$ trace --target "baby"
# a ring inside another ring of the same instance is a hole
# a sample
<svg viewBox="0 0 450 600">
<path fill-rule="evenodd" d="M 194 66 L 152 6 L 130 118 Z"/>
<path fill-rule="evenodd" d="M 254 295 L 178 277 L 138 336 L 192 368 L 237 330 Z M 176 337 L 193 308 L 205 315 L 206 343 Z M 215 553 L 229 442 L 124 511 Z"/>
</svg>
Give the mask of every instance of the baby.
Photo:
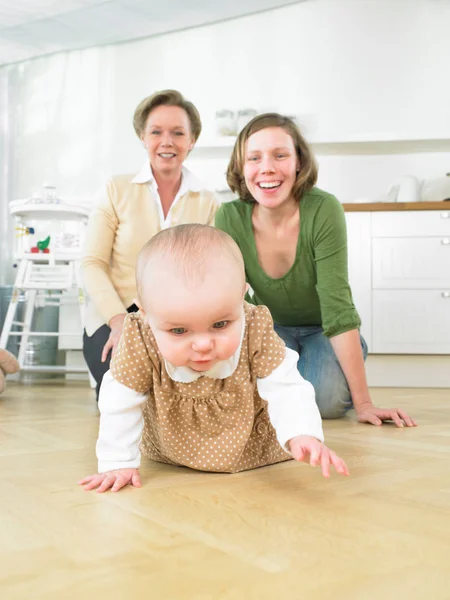
<svg viewBox="0 0 450 600">
<path fill-rule="evenodd" d="M 154 460 L 204 471 L 232 473 L 294 459 L 320 466 L 324 476 L 329 477 L 331 464 L 340 474 L 349 475 L 344 461 L 323 444 L 322 425 L 312 385 L 301 377 L 297 369 L 298 353 L 287 348 L 274 331 L 271 317 L 267 307 L 247 304 L 244 300 L 246 285 L 243 259 L 238 247 L 228 234 L 209 226 L 193 224 L 169 228 L 154 236 L 139 253 L 137 267 L 138 313 L 127 315 L 119 344 L 101 386 L 99 401 L 101 415 L 97 451 L 99 473 L 80 480 L 85 490 L 116 491 L 129 484 L 140 488 L 140 446 L 143 453 Z"/>
</svg>

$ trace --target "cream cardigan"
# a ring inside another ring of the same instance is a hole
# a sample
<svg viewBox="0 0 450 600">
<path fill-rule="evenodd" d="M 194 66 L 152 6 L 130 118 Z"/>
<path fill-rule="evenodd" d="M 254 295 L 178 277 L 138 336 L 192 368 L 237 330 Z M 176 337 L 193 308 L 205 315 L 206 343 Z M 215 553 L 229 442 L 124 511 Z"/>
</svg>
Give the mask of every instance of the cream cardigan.
<svg viewBox="0 0 450 600">
<path fill-rule="evenodd" d="M 89 222 L 82 266 L 82 278 L 88 296 L 85 323 L 86 332 L 90 336 L 101 326 L 108 323 L 113 316 L 122 313 L 134 302 L 136 297 L 135 268 L 138 253 L 147 241 L 166 226 L 170 215 L 170 226 L 187 223 L 201 223 L 213 225 L 218 204 L 213 192 L 203 189 L 198 181 L 187 169 L 183 168 L 182 195 L 173 203 L 165 224 L 161 223 L 160 210 L 158 199 L 142 176 L 143 169 L 137 176 L 127 175 L 113 177 L 98 194 Z"/>
</svg>

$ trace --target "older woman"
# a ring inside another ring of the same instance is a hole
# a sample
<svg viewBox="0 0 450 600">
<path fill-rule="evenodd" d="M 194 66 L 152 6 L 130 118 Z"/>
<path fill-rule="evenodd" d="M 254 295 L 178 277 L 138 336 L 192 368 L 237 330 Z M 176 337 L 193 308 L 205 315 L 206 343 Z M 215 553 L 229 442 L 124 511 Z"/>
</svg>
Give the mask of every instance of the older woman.
<svg viewBox="0 0 450 600">
<path fill-rule="evenodd" d="M 265 304 L 271 312 L 278 332 L 287 346 L 299 352 L 298 368 L 304 378 L 313 384 L 319 409 L 323 418 L 340 418 L 354 405 L 359 421 L 380 425 L 385 420 L 393 420 L 397 426 L 412 426 L 416 423 L 402 410 L 377 408 L 372 404 L 366 380 L 364 362 L 368 348 L 359 333 L 360 319 L 354 306 L 348 279 L 346 225 L 342 206 L 333 195 L 316 188 L 317 168 L 309 147 L 296 126 L 290 119 L 275 113 L 257 116 L 242 130 L 236 142 L 228 169 L 227 177 L 230 188 L 239 195 L 239 200 L 222 205 L 216 216 L 216 226 L 230 234 L 238 244 L 243 254 L 250 291 L 249 301 L 255 304 Z"/>
<path fill-rule="evenodd" d="M 113 177 L 99 193 L 90 219 L 82 268 L 83 280 L 89 297 L 83 343 L 83 352 L 90 371 L 97 382 L 97 393 L 104 374 L 109 368 L 110 357 L 121 335 L 124 319 L 127 313 L 137 310 L 134 301 L 136 295 L 135 276 L 135 263 L 139 251 L 150 238 L 162 229 L 175 225 L 193 222 L 212 224 L 218 206 L 213 193 L 205 189 L 192 173 L 182 165 L 200 135 L 201 122 L 197 109 L 176 90 L 166 90 L 145 98 L 136 109 L 133 122 L 135 131 L 147 152 L 148 159 L 137 174 Z"/>
</svg>

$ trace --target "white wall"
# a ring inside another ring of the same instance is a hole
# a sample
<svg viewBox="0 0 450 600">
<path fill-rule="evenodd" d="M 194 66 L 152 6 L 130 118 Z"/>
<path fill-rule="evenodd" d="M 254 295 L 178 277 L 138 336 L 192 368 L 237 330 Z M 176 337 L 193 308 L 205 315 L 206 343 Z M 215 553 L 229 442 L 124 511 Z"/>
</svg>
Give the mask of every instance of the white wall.
<svg viewBox="0 0 450 600">
<path fill-rule="evenodd" d="M 143 155 L 139 147 L 133 143 L 133 132 L 124 116 L 133 112 L 136 102 L 150 90 L 167 87 L 177 87 L 197 104 L 204 121 L 204 138 L 212 137 L 214 133 L 213 117 L 216 109 L 254 107 L 260 111 L 273 110 L 295 115 L 306 125 L 305 133 L 318 139 L 377 138 L 450 138 L 450 79 L 446 76 L 450 51 L 450 6 L 434 0 L 393 1 L 389 0 L 318 0 L 216 25 L 115 47 L 115 66 L 117 135 L 123 144 L 115 144 L 112 153 L 112 171 L 133 170 Z M 377 198 L 383 195 L 392 181 L 401 175 L 414 174 L 421 178 L 440 176 L 450 169 L 450 152 L 445 153 L 368 156 L 319 156 L 319 185 L 335 193 L 342 201 L 351 202 L 363 197 Z M 224 174 L 229 151 L 214 152 L 215 160 L 204 161 L 206 150 L 190 164 L 209 185 L 221 189 L 225 184 Z"/>
<path fill-rule="evenodd" d="M 439 0 L 315 0 L 236 20 L 131 43 L 35 60 L 9 69 L 10 92 L 20 101 L 9 109 L 16 123 L 11 190 L 15 197 L 31 194 L 45 178 L 54 180 L 62 194 L 88 194 L 110 173 L 136 171 L 145 156 L 130 124 L 134 108 L 142 98 L 157 89 L 178 88 L 200 108 L 206 136 L 212 135 L 214 111 L 224 107 L 233 109 L 251 107 L 299 115 L 307 124 L 306 135 L 324 139 L 357 137 L 450 138 L 450 79 L 447 72 L 450 53 L 450 4 Z M 431 178 L 450 170 L 450 153 L 391 156 L 319 156 L 321 185 L 345 201 L 381 195 L 396 176 L 409 173 Z M 228 152 L 222 152 L 213 163 L 205 163 L 203 156 L 192 162 L 212 186 L 221 187 Z"/>
<path fill-rule="evenodd" d="M 134 107 L 136 98 L 147 94 L 149 87 L 178 86 L 198 104 L 207 125 L 217 108 L 253 106 L 261 110 L 275 108 L 287 113 L 315 115 L 317 135 L 324 138 L 357 135 L 377 136 L 394 133 L 401 137 L 432 135 L 450 137 L 448 59 L 450 52 L 450 5 L 436 0 L 317 0 L 219 24 L 116 47 L 116 83 L 119 88 L 128 82 L 116 106 L 119 114 L 130 113 Z"/>
</svg>

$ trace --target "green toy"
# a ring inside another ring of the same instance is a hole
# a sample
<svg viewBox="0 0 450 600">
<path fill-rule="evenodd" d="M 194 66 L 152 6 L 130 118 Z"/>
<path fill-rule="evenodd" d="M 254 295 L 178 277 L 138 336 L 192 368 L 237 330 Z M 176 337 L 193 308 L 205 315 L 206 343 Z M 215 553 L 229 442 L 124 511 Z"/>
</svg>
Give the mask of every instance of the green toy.
<svg viewBox="0 0 450 600">
<path fill-rule="evenodd" d="M 46 236 L 48 237 L 44 240 L 40 241 L 37 242 L 37 248 L 41 251 L 45 251 L 48 247 L 49 246 L 51 237 L 50 236 Z"/>
</svg>

